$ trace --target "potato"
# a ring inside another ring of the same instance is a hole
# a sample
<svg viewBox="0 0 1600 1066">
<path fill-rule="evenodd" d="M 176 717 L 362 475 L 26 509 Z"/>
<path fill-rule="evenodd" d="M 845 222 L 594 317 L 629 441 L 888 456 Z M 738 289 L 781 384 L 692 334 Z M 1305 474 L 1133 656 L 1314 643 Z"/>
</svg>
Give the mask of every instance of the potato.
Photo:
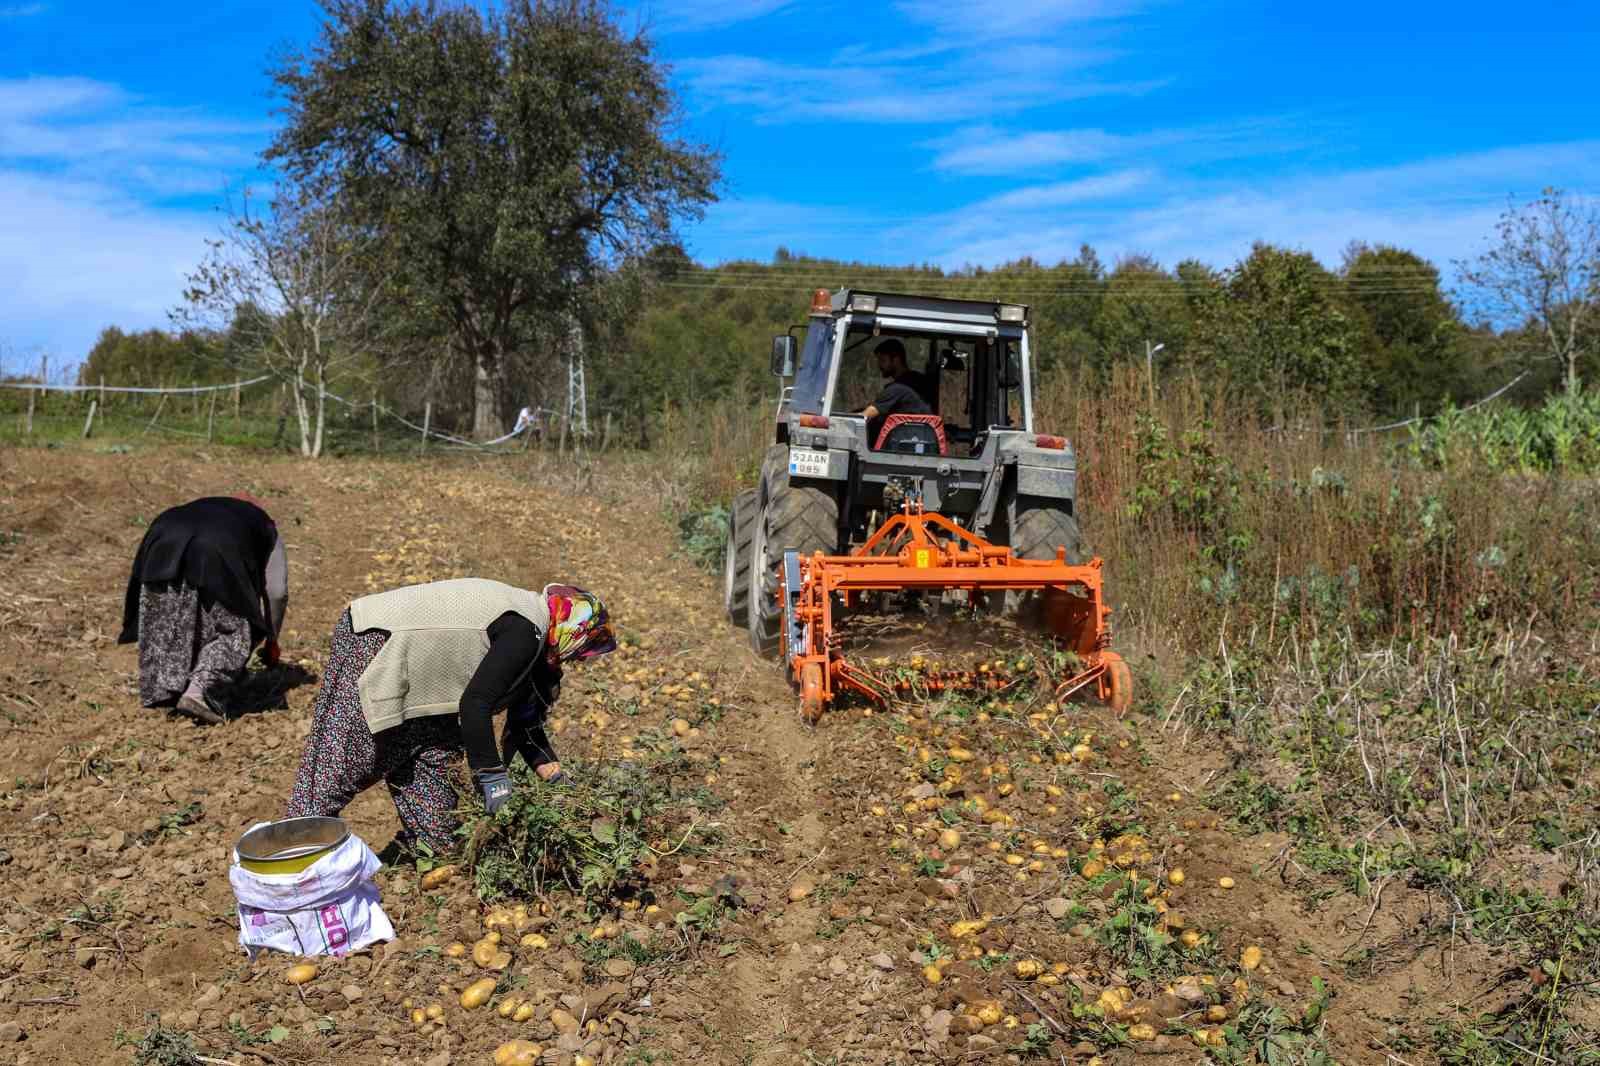
<svg viewBox="0 0 1600 1066">
<path fill-rule="evenodd" d="M 316 977 L 318 971 L 315 965 L 305 963 L 290 967 L 284 974 L 284 980 L 291 985 L 301 985 L 311 981 Z"/>
<path fill-rule="evenodd" d="M 988 921 L 981 919 L 956 921 L 949 926 L 949 934 L 952 939 L 961 939 L 981 933 L 988 928 Z"/>
<path fill-rule="evenodd" d="M 429 1020 L 435 1022 L 441 1021 L 444 1017 L 444 1008 L 439 1003 L 432 1003 L 425 1010 L 425 1017 Z"/>
<path fill-rule="evenodd" d="M 691 729 L 691 724 L 687 720 L 680 717 L 681 718 L 674 718 L 671 723 L 671 728 L 674 734 L 679 737 L 684 737 L 688 735 Z"/>
<path fill-rule="evenodd" d="M 488 968 L 498 951 L 498 945 L 486 937 L 475 944 L 472 950 L 473 960 L 478 966 Z"/>
<path fill-rule="evenodd" d="M 541 1046 L 522 1039 L 514 1039 L 499 1046 L 494 1052 L 493 1061 L 496 1066 L 534 1066 L 542 1052 Z"/>
<path fill-rule="evenodd" d="M 1024 979 L 1030 979 L 1038 977 L 1043 971 L 1043 964 L 1036 960 L 1024 959 L 1015 963 L 1014 969 L 1018 977 Z"/>
<path fill-rule="evenodd" d="M 975 1014 L 986 1026 L 999 1023 L 1004 1016 L 1004 1012 L 998 1003 L 994 1001 L 986 1001 L 979 1006 Z"/>
<path fill-rule="evenodd" d="M 972 761 L 974 757 L 973 753 L 969 750 L 958 746 L 949 748 L 947 752 L 947 756 L 950 761 L 961 763 Z"/>
<path fill-rule="evenodd" d="M 460 958 L 466 955 L 468 950 L 465 945 L 459 942 L 453 942 L 443 949 L 444 956 L 451 958 Z"/>
<path fill-rule="evenodd" d="M 475 1009 L 487 1003 L 495 988 L 496 982 L 494 978 L 482 978 L 469 985 L 460 995 L 460 1004 L 462 1008 L 469 1010 Z"/>
<path fill-rule="evenodd" d="M 500 1017 L 511 1017 L 517 1007 L 521 1005 L 522 1000 L 520 996 L 516 994 L 512 994 L 504 997 L 496 1010 Z"/>
<path fill-rule="evenodd" d="M 523 936 L 519 942 L 522 947 L 538 950 L 548 948 L 549 944 L 547 938 L 539 934 L 531 933 Z"/>
<path fill-rule="evenodd" d="M 947 852 L 951 852 L 958 848 L 961 842 L 961 834 L 953 828 L 948 828 L 940 832 L 938 839 L 939 846 Z"/>
<path fill-rule="evenodd" d="M 1224 876 L 1219 879 L 1218 884 L 1222 889 L 1228 890 L 1235 887 L 1235 882 L 1232 877 Z"/>
<path fill-rule="evenodd" d="M 1201 935 L 1196 931 L 1192 929 L 1185 929 L 1179 937 L 1180 941 L 1185 948 L 1192 949 L 1198 947 L 1202 940 Z"/>
<path fill-rule="evenodd" d="M 1083 866 L 1081 872 L 1082 877 L 1086 880 L 1091 880 L 1103 873 L 1105 869 L 1105 864 L 1098 859 L 1090 859 Z"/>
<path fill-rule="evenodd" d="M 410 1019 L 413 1025 L 419 1027 L 427 1022 L 427 1017 L 424 1011 L 418 1007 L 410 1011 Z"/>
<path fill-rule="evenodd" d="M 922 971 L 922 975 L 925 982 L 930 985 L 937 985 L 942 979 L 942 973 L 938 967 L 930 964 L 924 967 Z"/>
<path fill-rule="evenodd" d="M 1149 1041 L 1154 1040 L 1157 1034 L 1155 1028 L 1147 1023 L 1140 1023 L 1129 1027 L 1128 1032 L 1129 1038 L 1136 1041 Z"/>
<path fill-rule="evenodd" d="M 1186 873 L 1181 867 L 1172 869 L 1167 876 L 1168 883 L 1174 886 L 1180 886 L 1186 881 Z"/>
<path fill-rule="evenodd" d="M 424 874 L 420 881 L 421 888 L 425 890 L 431 890 L 447 882 L 455 875 L 457 868 L 453 865 L 446 865 L 431 870 Z"/>
<path fill-rule="evenodd" d="M 527 1021 L 533 1017 L 535 1012 L 534 1004 L 530 1001 L 521 1003 L 516 1009 L 512 1015 L 512 1020 L 519 1023 Z"/>
<path fill-rule="evenodd" d="M 1226 1007 L 1219 1004 L 1208 1008 L 1206 1012 L 1206 1020 L 1213 1023 L 1218 1023 L 1226 1021 L 1228 1017 L 1228 1012 Z"/>
<path fill-rule="evenodd" d="M 1264 956 L 1261 947 L 1254 945 L 1250 945 L 1243 949 L 1240 959 L 1240 964 L 1245 970 L 1254 971 L 1261 965 Z"/>
</svg>

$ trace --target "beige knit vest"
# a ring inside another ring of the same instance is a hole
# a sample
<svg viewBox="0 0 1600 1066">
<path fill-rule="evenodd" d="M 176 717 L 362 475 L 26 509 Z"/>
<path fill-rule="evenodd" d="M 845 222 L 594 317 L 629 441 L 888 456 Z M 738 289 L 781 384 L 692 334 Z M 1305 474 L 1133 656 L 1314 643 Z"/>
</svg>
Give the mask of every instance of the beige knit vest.
<svg viewBox="0 0 1600 1066">
<path fill-rule="evenodd" d="M 355 632 L 381 628 L 391 635 L 359 678 L 360 697 L 367 723 L 374 734 L 413 718 L 457 713 L 461 696 L 489 648 L 488 626 L 505 612 L 518 613 L 547 634 L 550 620 L 545 596 L 492 580 L 467 578 L 410 586 L 359 598 L 349 605 Z"/>
</svg>

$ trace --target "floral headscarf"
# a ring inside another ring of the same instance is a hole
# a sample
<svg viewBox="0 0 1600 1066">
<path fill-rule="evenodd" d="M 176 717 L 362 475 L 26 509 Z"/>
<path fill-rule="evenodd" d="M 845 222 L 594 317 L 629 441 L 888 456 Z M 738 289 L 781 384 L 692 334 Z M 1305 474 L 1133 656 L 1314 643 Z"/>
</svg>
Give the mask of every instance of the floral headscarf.
<svg viewBox="0 0 1600 1066">
<path fill-rule="evenodd" d="M 614 651 L 616 642 L 605 606 L 597 596 L 573 586 L 552 584 L 544 588 L 550 614 L 549 642 L 562 662 L 587 659 Z"/>
</svg>

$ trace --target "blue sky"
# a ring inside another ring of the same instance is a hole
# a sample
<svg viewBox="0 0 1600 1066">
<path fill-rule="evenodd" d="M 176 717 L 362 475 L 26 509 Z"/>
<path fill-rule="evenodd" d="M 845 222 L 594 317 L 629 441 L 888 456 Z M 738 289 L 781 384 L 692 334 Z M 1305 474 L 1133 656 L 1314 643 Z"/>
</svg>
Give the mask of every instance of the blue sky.
<svg viewBox="0 0 1600 1066">
<path fill-rule="evenodd" d="M 1138 252 L 1170 264 L 1188 255 L 1226 266 L 1259 238 L 1310 250 L 1332 266 L 1350 240 L 1398 243 L 1447 264 L 1480 248 L 1508 196 L 1530 197 L 1546 184 L 1600 194 L 1600 91 L 1593 72 L 1600 49 L 1600 4 L 1538 0 L 1521 3 L 1179 3 L 1174 0 L 896 0 L 878 5 L 827 0 L 643 0 L 618 17 L 650 28 L 684 98 L 684 132 L 725 154 L 725 198 L 686 234 L 690 251 L 704 262 L 768 256 L 777 248 L 877 262 L 996 263 L 1026 255 L 1052 263 L 1090 242 L 1107 262 Z M 223 189 L 249 179 L 275 119 L 264 67 L 277 50 L 312 38 L 320 12 L 299 0 L 204 5 L 63 0 L 0 0 L 0 348 L 13 362 L 41 351 L 76 360 L 103 325 L 160 326 L 211 232 Z"/>
</svg>

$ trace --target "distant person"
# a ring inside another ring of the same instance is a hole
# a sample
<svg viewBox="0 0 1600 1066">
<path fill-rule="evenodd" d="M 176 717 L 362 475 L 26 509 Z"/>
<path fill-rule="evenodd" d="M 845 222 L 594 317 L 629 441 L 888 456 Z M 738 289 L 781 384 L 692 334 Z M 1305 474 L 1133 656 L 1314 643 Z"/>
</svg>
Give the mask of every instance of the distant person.
<svg viewBox="0 0 1600 1066">
<path fill-rule="evenodd" d="M 436 851 L 451 847 L 458 801 L 450 774 L 463 752 L 487 810 L 493 813 L 512 795 L 508 764 L 517 752 L 543 780 L 558 780 L 563 771 L 543 727 L 546 716 L 558 697 L 563 663 L 604 655 L 616 647 L 606 608 L 599 598 L 573 586 L 551 585 L 537 593 L 488 579 L 464 578 L 404 587 L 355 599 L 343 613 L 333 633 L 328 659 L 286 816 L 336 816 L 360 792 L 382 781 L 387 785 L 403 826 L 400 840 L 409 846 L 420 840 Z M 495 742 L 493 715 L 507 711 L 501 749 Z"/>
<path fill-rule="evenodd" d="M 925 387 L 924 376 L 909 369 L 905 346 L 898 338 L 887 338 L 879 343 L 874 350 L 880 372 L 888 382 L 878 396 L 864 409 L 863 414 L 867 420 L 867 435 L 869 446 L 875 446 L 885 420 L 894 414 L 925 415 L 934 413 L 923 392 Z"/>
<path fill-rule="evenodd" d="M 138 548 L 125 595 L 123 625 L 118 643 L 139 643 L 139 696 L 144 707 L 168 706 L 202 724 L 221 724 L 225 719 L 227 689 L 243 675 L 253 649 L 260 643 L 264 662 L 276 666 L 280 660 L 279 639 L 287 603 L 287 562 L 278 529 L 260 501 L 243 494 L 232 497 L 207 497 L 164 511 L 152 522 Z"/>
</svg>

